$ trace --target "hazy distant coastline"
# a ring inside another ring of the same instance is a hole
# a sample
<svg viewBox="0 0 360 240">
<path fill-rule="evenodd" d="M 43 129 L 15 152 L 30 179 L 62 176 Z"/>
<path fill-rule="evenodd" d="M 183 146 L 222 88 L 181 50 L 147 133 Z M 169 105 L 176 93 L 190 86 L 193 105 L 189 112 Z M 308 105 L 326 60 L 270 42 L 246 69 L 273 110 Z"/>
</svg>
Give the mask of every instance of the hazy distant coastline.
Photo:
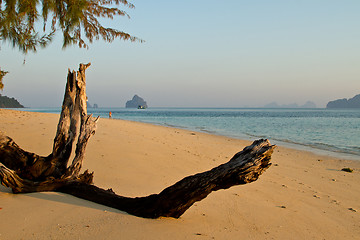
<svg viewBox="0 0 360 240">
<path fill-rule="evenodd" d="M 280 105 L 276 102 L 273 102 L 268 104 L 263 107 L 266 108 L 315 108 L 317 107 L 315 103 L 311 101 L 307 101 L 304 105 L 298 105 L 297 103 L 287 104 Z"/>
</svg>

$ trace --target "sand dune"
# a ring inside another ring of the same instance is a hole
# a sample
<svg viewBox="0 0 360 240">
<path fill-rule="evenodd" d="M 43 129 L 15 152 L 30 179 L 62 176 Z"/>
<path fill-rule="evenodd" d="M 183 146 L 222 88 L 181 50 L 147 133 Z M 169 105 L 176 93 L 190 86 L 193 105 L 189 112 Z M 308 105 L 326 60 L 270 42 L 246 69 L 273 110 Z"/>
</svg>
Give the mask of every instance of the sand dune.
<svg viewBox="0 0 360 240">
<path fill-rule="evenodd" d="M 10 189 L 0 186 L 0 239 L 158 239 L 330 239 L 360 239 L 360 161 L 350 161 L 317 155 L 307 152 L 279 147 L 274 152 L 272 160 L 273 164 L 256 182 L 216 192 L 192 207 L 179 219 L 162 218 L 155 220 L 138 218 L 123 212 L 64 194 L 50 192 L 13 195 Z M 112 188 L 116 193 L 127 196 L 141 196 L 159 192 L 164 188 L 188 175 L 207 170 L 226 161 L 251 142 L 202 133 L 121 120 L 100 119 L 97 131 L 88 146 L 83 170 L 88 169 L 95 172 L 95 184 L 104 188 Z M 0 109 L 0 129 L 15 140 L 23 149 L 45 155 L 51 152 L 58 119 L 58 114 L 34 113 Z M 352 174 L 340 171 L 344 166 L 356 169 Z"/>
</svg>

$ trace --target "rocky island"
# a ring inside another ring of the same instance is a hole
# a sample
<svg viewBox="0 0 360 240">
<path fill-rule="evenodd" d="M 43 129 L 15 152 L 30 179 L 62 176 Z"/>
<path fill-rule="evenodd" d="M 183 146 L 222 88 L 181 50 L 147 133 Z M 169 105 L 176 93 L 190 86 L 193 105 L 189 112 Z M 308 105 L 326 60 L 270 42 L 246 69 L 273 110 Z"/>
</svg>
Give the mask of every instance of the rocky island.
<svg viewBox="0 0 360 240">
<path fill-rule="evenodd" d="M 19 103 L 15 98 L 10 98 L 6 96 L 2 96 L 0 93 L 0 108 L 24 108 L 24 106 Z"/>
<path fill-rule="evenodd" d="M 132 100 L 127 101 L 125 107 L 127 108 L 131 108 L 146 109 L 148 107 L 146 101 L 143 101 L 145 100 L 137 95 L 133 95 L 135 96 L 132 99 Z"/>
<path fill-rule="evenodd" d="M 326 108 L 360 108 L 360 93 L 352 98 L 348 99 L 344 98 L 345 99 L 339 99 L 332 101 L 328 102 Z"/>
</svg>

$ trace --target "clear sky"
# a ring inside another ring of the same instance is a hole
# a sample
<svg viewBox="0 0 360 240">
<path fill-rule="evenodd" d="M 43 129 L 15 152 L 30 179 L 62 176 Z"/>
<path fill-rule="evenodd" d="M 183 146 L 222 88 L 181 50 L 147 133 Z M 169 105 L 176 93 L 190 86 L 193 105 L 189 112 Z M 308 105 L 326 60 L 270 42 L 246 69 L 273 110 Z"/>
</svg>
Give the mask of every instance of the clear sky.
<svg viewBox="0 0 360 240">
<path fill-rule="evenodd" d="M 360 93 L 360 0 L 227 0 L 223 1 L 207 0 L 159 1 L 135 0 L 136 9 L 125 9 L 132 18 L 120 17 L 112 21 L 105 21 L 106 25 L 125 31 L 146 41 L 142 43 L 134 43 L 117 40 L 111 44 L 99 41 L 91 45 L 89 50 L 72 47 L 61 50 L 61 35 L 47 48 L 26 56 L 26 64 L 23 64 L 24 56 L 7 44 L 2 44 L 0 52 L 0 67 L 10 72 L 4 79 L 5 88 L 1 94 L 17 98 L 26 107 L 54 107 L 61 106 L 67 72 L 68 68 L 77 69 L 79 63 L 91 62 L 92 66 L 87 70 L 87 90 L 89 101 L 103 107 L 123 107 L 127 101 L 137 94 L 145 99 L 150 107 L 260 107 L 274 101 L 280 104 L 297 103 L 301 105 L 310 100 L 316 103 L 318 107 L 324 107 L 328 101 L 340 98 L 349 98 Z"/>
</svg>

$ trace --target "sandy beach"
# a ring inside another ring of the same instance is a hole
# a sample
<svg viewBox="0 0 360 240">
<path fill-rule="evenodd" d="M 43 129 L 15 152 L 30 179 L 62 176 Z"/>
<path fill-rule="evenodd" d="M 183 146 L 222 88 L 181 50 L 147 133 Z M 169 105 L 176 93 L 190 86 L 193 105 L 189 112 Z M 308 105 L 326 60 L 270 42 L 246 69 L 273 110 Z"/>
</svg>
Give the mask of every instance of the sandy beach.
<svg viewBox="0 0 360 240">
<path fill-rule="evenodd" d="M 64 194 L 51 192 L 13 195 L 10 189 L 0 186 L 0 239 L 166 239 L 345 239 L 360 239 L 360 161 L 345 160 L 277 146 L 271 159 L 273 164 L 256 182 L 249 184 L 215 192 L 193 206 L 179 219 L 163 218 L 154 220 L 135 217 L 123 212 Z M 158 192 L 186 176 L 207 170 L 227 161 L 251 142 L 219 136 L 173 128 L 120 120 L 100 119 L 96 133 L 91 139 L 88 145 L 83 170 L 95 171 L 94 182 L 98 187 L 111 188 L 117 193 L 124 196 L 142 196 Z M 59 115 L 55 114 L 26 112 L 0 109 L 0 130 L 4 132 L 25 150 L 42 155 L 47 155 L 51 152 Z M 351 174 L 340 170 L 345 166 L 355 170 Z"/>
</svg>

